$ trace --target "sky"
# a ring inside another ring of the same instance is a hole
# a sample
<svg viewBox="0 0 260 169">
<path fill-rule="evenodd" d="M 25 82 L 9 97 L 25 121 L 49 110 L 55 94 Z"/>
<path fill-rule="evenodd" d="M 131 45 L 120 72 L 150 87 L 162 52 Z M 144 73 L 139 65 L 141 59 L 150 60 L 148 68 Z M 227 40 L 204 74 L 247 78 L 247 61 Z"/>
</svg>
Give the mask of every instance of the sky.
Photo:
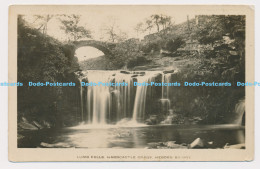
<svg viewBox="0 0 260 169">
<path fill-rule="evenodd" d="M 194 18 L 195 14 L 191 12 L 187 13 L 188 9 L 184 12 L 177 8 L 154 6 L 145 7 L 143 6 L 130 6 L 93 6 L 82 8 L 80 6 L 78 10 L 71 11 L 55 13 L 55 11 L 52 11 L 48 14 L 68 14 L 66 15 L 74 14 L 81 15 L 81 19 L 79 25 L 84 27 L 91 31 L 92 38 L 96 40 L 100 40 L 105 41 L 109 39 L 105 32 L 104 28 L 114 22 L 118 31 L 125 32 L 129 38 L 137 38 L 142 39 L 149 32 L 142 33 L 137 35 L 136 31 L 134 29 L 138 23 L 143 22 L 153 14 L 161 14 L 171 16 L 173 24 L 178 24 L 186 21 L 188 14 L 190 19 Z M 47 34 L 61 41 L 67 41 L 65 31 L 59 28 L 61 25 L 59 20 L 54 17 L 54 18 L 49 21 L 47 26 L 48 26 Z M 78 58 L 80 62 L 85 60 L 103 55 L 101 51 L 91 47 L 82 47 L 77 50 L 75 54 Z M 36 18 L 32 15 L 25 15 L 24 18 L 30 25 L 37 28 L 40 23 L 34 22 Z M 156 31 L 154 28 L 151 33 Z"/>
<path fill-rule="evenodd" d="M 161 14 L 171 16 L 174 23 L 177 24 L 187 21 L 187 15 L 189 15 L 189 19 L 194 18 L 194 14 L 191 12 L 190 14 L 184 13 L 175 8 L 171 8 L 167 7 L 167 8 L 160 7 L 152 8 L 154 7 L 146 8 L 142 6 L 133 6 L 118 6 L 117 7 L 111 6 L 110 8 L 106 6 L 101 6 L 99 7 L 95 6 L 82 11 L 77 13 L 77 14 L 81 15 L 81 20 L 80 25 L 85 27 L 90 30 L 92 35 L 93 39 L 100 40 L 107 40 L 107 38 L 103 39 L 102 38 L 105 34 L 104 29 L 107 25 L 111 25 L 114 20 L 117 28 L 123 32 L 127 33 L 128 38 L 143 38 L 144 35 L 149 33 L 148 32 L 141 34 L 137 35 L 136 31 L 134 29 L 137 24 L 146 21 L 144 20 L 154 14 Z M 62 41 L 66 40 L 65 36 L 64 31 L 60 29 L 60 21 L 54 18 L 48 22 L 48 30 L 47 34 L 57 39 Z M 27 22 L 31 23 L 36 19 L 32 16 L 25 16 Z M 66 14 L 76 14 L 72 12 L 73 13 L 63 13 Z M 37 22 L 32 25 L 36 26 Z"/>
</svg>

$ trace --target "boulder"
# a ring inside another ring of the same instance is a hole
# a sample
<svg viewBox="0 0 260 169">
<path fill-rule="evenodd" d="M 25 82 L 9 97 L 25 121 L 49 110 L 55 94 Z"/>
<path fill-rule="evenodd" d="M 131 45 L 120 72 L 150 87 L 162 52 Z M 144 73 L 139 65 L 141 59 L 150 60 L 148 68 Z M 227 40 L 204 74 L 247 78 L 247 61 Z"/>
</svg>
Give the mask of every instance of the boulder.
<svg viewBox="0 0 260 169">
<path fill-rule="evenodd" d="M 164 144 L 167 148 L 174 149 L 187 149 L 187 146 L 185 145 L 180 144 L 176 144 L 176 141 L 167 141 L 169 142 L 165 142 Z"/>
<path fill-rule="evenodd" d="M 245 144 L 244 143 L 240 144 L 230 145 L 227 143 L 224 147 L 224 149 L 245 149 Z"/>
<path fill-rule="evenodd" d="M 213 144 L 213 141 L 207 142 L 210 146 L 211 145 Z"/>
<path fill-rule="evenodd" d="M 41 142 L 40 145 L 41 147 L 52 148 L 69 148 L 73 146 L 68 145 L 70 144 L 64 143 L 58 143 L 52 144 Z"/>
<path fill-rule="evenodd" d="M 35 121 L 31 122 L 39 129 L 43 129 L 44 127 L 37 122 Z"/>
<path fill-rule="evenodd" d="M 124 70 L 120 71 L 120 73 L 126 74 L 130 74 L 130 72 L 128 71 L 122 71 Z"/>
<path fill-rule="evenodd" d="M 175 141 L 170 141 L 166 142 L 154 142 L 148 143 L 148 148 L 163 149 L 186 149 L 188 148 L 186 144 L 185 145 L 181 144 L 176 144 Z"/>
<path fill-rule="evenodd" d="M 148 119 L 144 122 L 148 125 L 156 125 L 157 124 L 159 120 L 158 121 L 158 116 L 156 115 L 150 115 L 149 119 Z"/>
<path fill-rule="evenodd" d="M 204 146 L 205 145 L 203 140 L 199 138 L 195 139 L 189 146 L 189 148 L 193 148 L 191 149 L 196 148 L 203 148 Z"/>
<path fill-rule="evenodd" d="M 45 121 L 43 121 L 43 125 L 47 128 L 51 128 L 51 124 L 49 122 Z"/>
<path fill-rule="evenodd" d="M 169 115 L 160 123 L 165 124 L 170 124 L 177 123 L 177 119 L 178 115 L 175 113 L 174 113 L 172 109 L 168 110 L 170 111 Z"/>
<path fill-rule="evenodd" d="M 18 134 L 17 137 L 18 141 L 24 138 L 26 137 L 20 134 Z"/>
<path fill-rule="evenodd" d="M 133 79 L 133 77 L 137 77 L 139 75 L 136 74 L 131 76 Z"/>
<path fill-rule="evenodd" d="M 24 117 L 21 118 L 22 122 L 29 123 L 27 119 Z"/>
<path fill-rule="evenodd" d="M 169 141 L 164 144 L 168 147 L 173 147 L 177 144 L 174 143 L 177 141 Z"/>
<path fill-rule="evenodd" d="M 160 143 L 154 142 L 150 142 L 152 143 L 148 143 L 148 147 L 151 148 L 157 148 L 157 146 L 160 146 Z"/>
<path fill-rule="evenodd" d="M 153 125 L 152 121 L 149 119 L 148 118 L 145 122 L 146 125 Z"/>
<path fill-rule="evenodd" d="M 237 51 L 233 51 L 231 50 L 230 49 L 229 54 L 233 56 L 238 56 L 238 52 Z"/>
<path fill-rule="evenodd" d="M 37 130 L 39 129 L 35 126 L 29 123 L 24 122 L 20 122 L 19 124 L 18 122 L 18 127 L 22 128 L 20 129 L 29 130 Z"/>
<path fill-rule="evenodd" d="M 162 72 L 165 74 L 170 73 L 174 73 L 174 70 L 166 70 Z"/>
<path fill-rule="evenodd" d="M 133 70 L 138 71 L 148 70 L 154 67 L 155 66 L 145 65 L 143 66 L 135 66 L 133 69 Z"/>
</svg>

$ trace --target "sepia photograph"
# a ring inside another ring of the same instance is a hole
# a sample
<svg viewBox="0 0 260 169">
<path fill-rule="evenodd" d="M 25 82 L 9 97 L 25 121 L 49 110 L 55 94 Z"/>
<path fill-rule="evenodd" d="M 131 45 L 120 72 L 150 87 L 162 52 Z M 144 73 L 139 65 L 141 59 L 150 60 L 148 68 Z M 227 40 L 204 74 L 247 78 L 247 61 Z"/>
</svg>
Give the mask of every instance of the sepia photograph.
<svg viewBox="0 0 260 169">
<path fill-rule="evenodd" d="M 9 38 L 15 49 L 9 55 L 9 68 L 12 72 L 9 76 L 10 87 L 9 122 L 9 151 L 13 159 L 20 161 L 89 161 L 180 161 L 237 160 L 250 160 L 253 156 L 252 142 L 253 138 L 252 128 L 253 122 L 254 93 L 250 84 L 254 83 L 253 70 L 254 59 L 253 50 L 253 10 L 245 6 L 136 6 L 92 6 L 11 6 L 9 13 L 11 20 Z M 20 158 L 14 151 L 21 152 L 20 156 L 27 151 L 39 151 L 45 153 L 44 158 L 36 157 Z M 76 155 L 67 157 L 46 157 L 48 152 L 74 151 Z M 194 151 L 201 152 L 205 150 L 204 156 L 196 156 Z M 229 153 L 237 154 L 237 156 L 227 157 Z M 205 158 L 206 155 L 213 152 L 213 156 Z M 10 63 L 11 58 L 14 62 Z"/>
</svg>

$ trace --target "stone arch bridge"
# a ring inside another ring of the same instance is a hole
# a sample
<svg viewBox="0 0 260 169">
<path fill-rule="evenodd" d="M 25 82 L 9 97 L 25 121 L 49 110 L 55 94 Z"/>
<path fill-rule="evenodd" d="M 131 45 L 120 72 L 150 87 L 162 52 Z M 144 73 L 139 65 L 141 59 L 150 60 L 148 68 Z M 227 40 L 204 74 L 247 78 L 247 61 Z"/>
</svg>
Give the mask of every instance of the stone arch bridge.
<svg viewBox="0 0 260 169">
<path fill-rule="evenodd" d="M 75 56 L 75 52 L 78 48 L 82 47 L 87 46 L 93 47 L 103 52 L 106 57 L 110 58 L 110 59 L 114 57 L 114 50 L 112 50 L 116 47 L 116 43 L 112 43 L 99 41 L 93 40 L 83 40 L 79 41 L 75 41 L 64 45 L 63 48 L 65 54 L 69 60 L 69 62 L 71 69 L 69 72 L 70 73 L 80 70 L 78 59 Z"/>
<path fill-rule="evenodd" d="M 72 43 L 74 46 L 74 53 L 78 48 L 82 47 L 87 46 L 93 47 L 103 52 L 105 55 L 110 56 L 114 53 L 112 53 L 113 48 L 117 45 L 114 43 L 105 42 L 93 40 L 83 40 L 81 41 L 75 41 Z"/>
</svg>

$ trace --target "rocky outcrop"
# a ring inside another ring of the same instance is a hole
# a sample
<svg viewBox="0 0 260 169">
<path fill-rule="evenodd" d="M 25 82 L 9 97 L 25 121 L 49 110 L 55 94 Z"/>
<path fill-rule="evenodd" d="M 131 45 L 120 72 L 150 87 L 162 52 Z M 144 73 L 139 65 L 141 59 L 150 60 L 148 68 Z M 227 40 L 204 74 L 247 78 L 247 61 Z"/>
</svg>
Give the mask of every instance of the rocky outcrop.
<svg viewBox="0 0 260 169">
<path fill-rule="evenodd" d="M 158 142 L 158 143 L 156 142 L 148 143 L 148 149 L 186 149 L 188 148 L 186 144 L 176 144 L 175 141 L 169 141 L 167 142 Z"/>
<path fill-rule="evenodd" d="M 156 115 L 150 115 L 150 116 L 145 122 L 145 124 L 150 125 L 155 125 L 159 123 L 159 117 Z"/>
<path fill-rule="evenodd" d="M 40 147 L 45 148 L 68 148 L 72 147 L 72 146 L 66 143 L 58 143 L 52 144 L 41 142 L 40 145 Z"/>
<path fill-rule="evenodd" d="M 162 72 L 165 74 L 170 73 L 174 73 L 175 70 L 166 70 Z"/>
<path fill-rule="evenodd" d="M 194 141 L 189 144 L 184 143 L 178 144 L 177 145 L 176 141 L 158 142 L 154 142 L 148 143 L 148 149 L 207 149 L 214 148 L 213 145 L 214 142 L 213 141 L 207 142 L 200 138 L 196 138 Z M 239 144 L 237 145 L 229 146 L 225 146 L 224 149 L 229 148 L 234 148 L 236 149 L 243 148 L 244 144 Z M 218 147 L 221 148 L 223 147 Z"/>
<path fill-rule="evenodd" d="M 18 129 L 19 131 L 24 130 L 39 130 L 49 128 L 51 128 L 51 124 L 48 122 L 44 120 L 41 122 L 36 121 L 34 120 L 30 121 L 28 120 L 24 117 L 23 116 L 19 122 L 18 120 Z"/>
<path fill-rule="evenodd" d="M 227 143 L 224 147 L 224 149 L 245 149 L 245 144 L 244 143 L 240 144 L 230 145 Z"/>
<path fill-rule="evenodd" d="M 18 123 L 18 128 L 25 130 L 38 130 L 38 129 L 35 125 L 25 122 L 22 122 Z"/>
<path fill-rule="evenodd" d="M 178 115 L 176 113 L 170 112 L 168 116 L 167 115 L 166 119 L 161 122 L 161 124 L 173 124 Z"/>
<path fill-rule="evenodd" d="M 193 149 L 196 148 L 204 148 L 205 144 L 203 140 L 199 138 L 195 139 L 189 146 L 189 148 Z"/>
</svg>

